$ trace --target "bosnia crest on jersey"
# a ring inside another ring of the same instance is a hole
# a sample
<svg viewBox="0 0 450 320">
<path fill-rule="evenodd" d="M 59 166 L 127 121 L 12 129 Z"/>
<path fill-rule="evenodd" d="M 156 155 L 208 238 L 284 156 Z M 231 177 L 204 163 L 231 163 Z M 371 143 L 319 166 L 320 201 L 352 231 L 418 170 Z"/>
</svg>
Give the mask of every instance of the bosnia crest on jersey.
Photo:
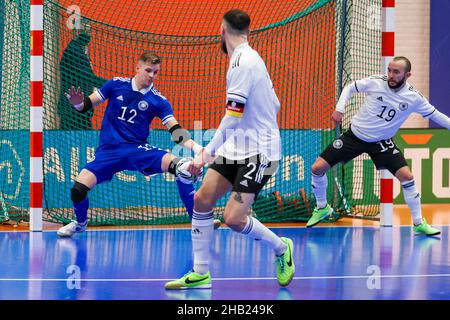
<svg viewBox="0 0 450 320">
<path fill-rule="evenodd" d="M 139 110 L 144 111 L 148 109 L 148 105 L 147 101 L 143 100 L 141 100 L 140 102 L 139 100 L 138 106 Z"/>
<path fill-rule="evenodd" d="M 408 109 L 408 104 L 405 102 L 401 102 L 399 105 L 399 109 L 402 111 L 404 111 Z"/>
</svg>

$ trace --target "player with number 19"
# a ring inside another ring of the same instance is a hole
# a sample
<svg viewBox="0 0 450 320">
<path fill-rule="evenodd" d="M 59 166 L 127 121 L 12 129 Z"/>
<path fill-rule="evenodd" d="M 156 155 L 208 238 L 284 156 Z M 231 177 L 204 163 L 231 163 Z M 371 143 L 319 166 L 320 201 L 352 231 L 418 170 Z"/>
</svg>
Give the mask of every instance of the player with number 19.
<svg viewBox="0 0 450 320">
<path fill-rule="evenodd" d="M 362 92 L 367 94 L 363 105 L 352 119 L 350 127 L 323 151 L 312 166 L 312 187 L 318 204 L 306 226 L 312 227 L 328 216 L 332 214 L 333 210 L 327 202 L 327 181 L 326 172 L 337 163 L 349 161 L 363 153 L 368 153 L 377 168 L 389 170 L 401 183 L 405 201 L 410 209 L 416 234 L 435 235 L 440 234 L 439 230 L 430 226 L 422 217 L 420 195 L 417 190 L 413 176 L 402 153 L 396 145 L 392 138 L 412 112 L 416 112 L 440 125 L 445 128 L 450 129 L 450 118 L 440 112 L 411 85 L 406 81 L 411 75 L 411 62 L 405 57 L 400 56 L 393 58 L 388 67 L 388 75 L 371 77 L 355 81 L 344 88 L 331 118 L 341 124 L 345 109 L 345 105 L 353 94 Z"/>
<path fill-rule="evenodd" d="M 72 87 L 66 95 L 74 107 L 80 112 L 86 112 L 100 103 L 108 100 L 101 128 L 99 145 L 92 160 L 85 166 L 78 176 L 71 190 L 71 199 L 73 203 L 76 220 L 58 230 L 58 235 L 62 237 L 69 237 L 78 232 L 85 231 L 87 224 L 87 213 L 89 205 L 88 192 L 97 184 L 110 181 L 115 173 L 125 170 L 138 171 L 147 176 L 160 173 L 167 172 L 175 174 L 179 194 L 191 218 L 192 218 L 195 177 L 186 170 L 190 160 L 185 158 L 178 158 L 168 152 L 147 143 L 150 124 L 155 117 L 159 117 L 172 135 L 172 140 L 176 143 L 191 150 L 196 154 L 202 150 L 201 146 L 191 139 L 188 131 L 182 128 L 174 117 L 172 107 L 166 98 L 154 88 L 153 83 L 160 71 L 161 59 L 155 54 L 151 52 L 145 52 L 139 57 L 136 69 L 136 75 L 132 79 L 116 77 L 108 81 L 99 89 L 86 98 L 79 88 Z"/>
</svg>

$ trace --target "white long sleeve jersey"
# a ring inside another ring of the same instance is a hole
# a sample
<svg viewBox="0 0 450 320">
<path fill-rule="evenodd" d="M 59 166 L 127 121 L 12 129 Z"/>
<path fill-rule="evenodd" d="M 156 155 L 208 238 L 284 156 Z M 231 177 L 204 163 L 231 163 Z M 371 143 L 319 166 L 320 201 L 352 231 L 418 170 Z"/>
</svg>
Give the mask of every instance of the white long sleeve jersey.
<svg viewBox="0 0 450 320">
<path fill-rule="evenodd" d="M 280 103 L 276 95 L 264 62 L 257 52 L 250 47 L 247 42 L 236 47 L 231 58 L 227 74 L 227 92 L 226 96 L 227 102 L 227 114 L 236 117 L 241 117 L 241 120 L 233 132 L 219 149 L 218 154 L 228 159 L 237 160 L 245 159 L 257 154 L 261 154 L 271 161 L 279 160 L 281 156 L 281 142 L 277 119 Z"/>
<path fill-rule="evenodd" d="M 438 110 L 411 85 L 407 82 L 400 90 L 396 91 L 388 87 L 387 76 L 380 76 L 375 76 L 355 81 L 344 89 L 338 102 L 336 110 L 340 112 L 344 113 L 345 109 L 345 105 L 350 98 L 352 94 L 359 92 L 368 93 L 363 104 L 355 116 L 351 119 L 351 128 L 353 133 L 362 140 L 368 142 L 375 142 L 392 138 L 411 113 L 416 112 L 420 114 L 424 117 L 430 117 Z"/>
</svg>

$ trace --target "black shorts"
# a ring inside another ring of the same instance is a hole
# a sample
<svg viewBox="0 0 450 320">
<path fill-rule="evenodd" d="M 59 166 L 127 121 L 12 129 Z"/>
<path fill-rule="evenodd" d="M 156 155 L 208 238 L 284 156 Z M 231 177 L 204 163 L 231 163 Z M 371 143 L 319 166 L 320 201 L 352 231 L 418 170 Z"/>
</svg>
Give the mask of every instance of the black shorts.
<svg viewBox="0 0 450 320">
<path fill-rule="evenodd" d="M 219 156 L 208 168 L 215 170 L 228 180 L 229 180 L 232 185 L 232 191 L 244 193 L 251 193 L 255 194 L 255 200 L 261 190 L 267 182 L 276 171 L 278 167 L 279 161 L 270 161 L 260 154 L 243 160 L 232 160 Z"/>
<path fill-rule="evenodd" d="M 408 165 L 403 154 L 392 139 L 384 140 L 377 142 L 366 142 L 356 137 L 350 128 L 341 135 L 321 153 L 320 157 L 327 161 L 331 167 L 341 162 L 345 163 L 349 161 L 363 153 L 367 153 L 370 157 L 378 170 L 383 169 L 388 169 L 394 176 L 398 169 Z"/>
</svg>

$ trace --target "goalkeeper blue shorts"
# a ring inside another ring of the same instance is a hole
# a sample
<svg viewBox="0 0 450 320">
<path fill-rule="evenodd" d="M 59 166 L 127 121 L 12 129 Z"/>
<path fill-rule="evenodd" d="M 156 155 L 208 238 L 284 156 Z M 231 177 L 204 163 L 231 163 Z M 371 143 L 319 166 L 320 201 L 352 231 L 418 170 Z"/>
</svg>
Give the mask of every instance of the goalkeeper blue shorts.
<svg viewBox="0 0 450 320">
<path fill-rule="evenodd" d="M 110 181 L 113 177 L 115 173 L 125 170 L 138 171 L 147 176 L 155 174 L 162 173 L 161 166 L 162 159 L 167 152 L 166 151 L 148 144 L 121 144 L 117 145 L 101 145 L 96 151 L 93 158 L 83 167 L 93 173 L 97 179 L 97 184 L 100 183 Z"/>
</svg>

